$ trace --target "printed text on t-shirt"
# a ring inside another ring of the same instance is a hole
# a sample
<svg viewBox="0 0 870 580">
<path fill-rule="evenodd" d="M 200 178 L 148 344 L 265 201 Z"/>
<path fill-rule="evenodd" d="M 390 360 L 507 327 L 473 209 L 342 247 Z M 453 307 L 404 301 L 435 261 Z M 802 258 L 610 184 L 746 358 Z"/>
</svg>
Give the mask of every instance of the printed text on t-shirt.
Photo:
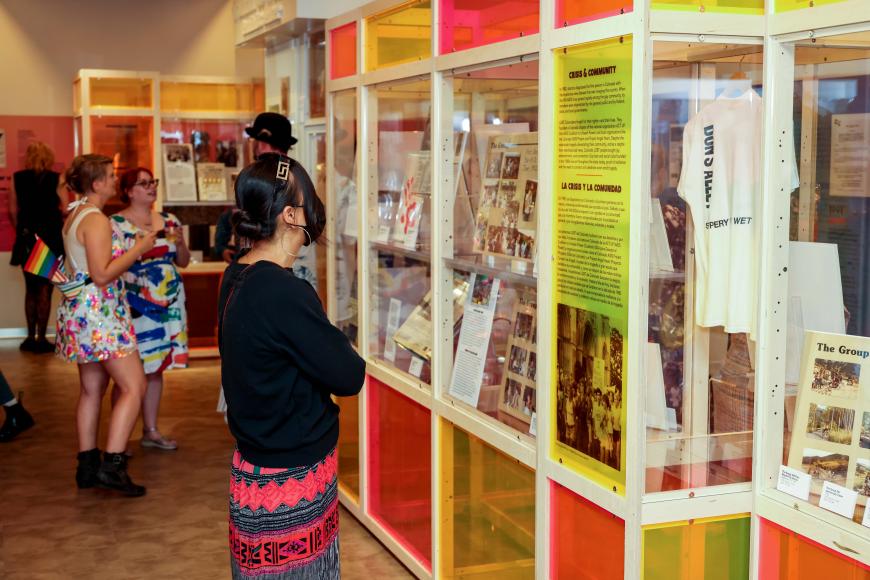
<svg viewBox="0 0 870 580">
<path fill-rule="evenodd" d="M 752 218 L 747 216 L 745 217 L 734 217 L 727 219 L 716 220 L 707 222 L 705 225 L 706 229 L 715 229 L 727 226 L 729 223 L 733 223 L 733 225 L 748 225 L 752 222 Z"/>
<path fill-rule="evenodd" d="M 706 202 L 706 208 L 709 209 L 713 182 L 713 171 L 712 169 L 714 157 L 714 127 L 712 124 L 704 127 L 704 147 L 705 153 L 704 166 L 709 169 L 704 169 L 705 200 Z"/>
</svg>

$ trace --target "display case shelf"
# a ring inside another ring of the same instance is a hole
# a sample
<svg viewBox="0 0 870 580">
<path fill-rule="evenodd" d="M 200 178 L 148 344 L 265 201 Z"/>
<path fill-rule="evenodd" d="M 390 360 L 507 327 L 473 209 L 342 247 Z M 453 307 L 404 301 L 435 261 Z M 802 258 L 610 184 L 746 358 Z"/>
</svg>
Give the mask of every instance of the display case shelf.
<svg viewBox="0 0 870 580">
<path fill-rule="evenodd" d="M 454 270 L 467 272 L 471 272 L 496 278 L 525 287 L 532 288 L 537 288 L 537 278 L 485 265 L 481 262 L 464 259 L 454 259 L 444 258 L 445 266 Z"/>
<path fill-rule="evenodd" d="M 371 242 L 371 247 L 373 250 L 387 254 L 402 256 L 415 260 L 415 261 L 427 263 L 431 262 L 431 256 L 429 253 L 405 248 L 404 247 L 388 243 L 380 242 Z"/>
</svg>

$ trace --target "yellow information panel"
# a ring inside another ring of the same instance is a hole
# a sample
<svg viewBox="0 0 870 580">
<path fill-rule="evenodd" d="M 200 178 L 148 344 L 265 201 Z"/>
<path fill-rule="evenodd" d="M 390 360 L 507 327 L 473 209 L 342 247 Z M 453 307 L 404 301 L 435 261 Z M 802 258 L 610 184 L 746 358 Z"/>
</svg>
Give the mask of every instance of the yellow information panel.
<svg viewBox="0 0 870 580">
<path fill-rule="evenodd" d="M 782 12 L 807 8 L 811 8 L 831 4 L 843 2 L 845 0 L 775 0 L 775 12 Z"/>
<path fill-rule="evenodd" d="M 651 4 L 652 9 L 657 10 L 670 10 L 703 12 L 762 15 L 764 12 L 764 0 L 653 0 Z M 805 2 L 809 0 L 800 0 Z"/>
<path fill-rule="evenodd" d="M 632 98 L 632 36 L 625 36 L 557 50 L 555 61 L 556 112 L 555 119 L 554 215 L 556 254 L 554 273 L 555 300 L 554 380 L 551 450 L 555 459 L 623 495 L 625 491 L 625 445 L 626 405 L 625 362 L 627 358 L 629 243 L 630 153 Z"/>
</svg>

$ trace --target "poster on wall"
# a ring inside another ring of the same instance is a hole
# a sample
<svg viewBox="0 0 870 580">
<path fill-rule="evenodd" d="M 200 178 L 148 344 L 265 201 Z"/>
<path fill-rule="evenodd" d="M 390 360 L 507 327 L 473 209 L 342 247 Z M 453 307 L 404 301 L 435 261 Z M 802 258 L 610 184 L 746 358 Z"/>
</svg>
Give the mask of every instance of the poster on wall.
<svg viewBox="0 0 870 580">
<path fill-rule="evenodd" d="M 196 176 L 193 160 L 193 148 L 191 144 L 163 144 L 163 166 L 166 202 L 197 201 Z"/>
<path fill-rule="evenodd" d="M 629 256 L 630 147 L 632 84 L 632 37 L 623 37 L 578 45 L 556 53 L 555 80 L 556 91 L 554 193 L 555 252 L 554 283 L 556 291 L 553 348 L 555 355 L 551 417 L 551 447 L 553 458 L 618 493 L 625 494 L 625 423 Z"/>
<path fill-rule="evenodd" d="M 830 172 L 830 195 L 845 197 L 870 197 L 870 114 L 866 113 L 832 114 Z"/>
<path fill-rule="evenodd" d="M 821 498 L 824 485 L 833 484 L 857 493 L 857 505 L 866 506 L 870 493 L 870 337 L 809 331 L 805 334 L 798 396 L 787 466 L 807 473 L 812 477 L 811 494 Z M 850 511 L 850 516 L 861 516 Z"/>
</svg>

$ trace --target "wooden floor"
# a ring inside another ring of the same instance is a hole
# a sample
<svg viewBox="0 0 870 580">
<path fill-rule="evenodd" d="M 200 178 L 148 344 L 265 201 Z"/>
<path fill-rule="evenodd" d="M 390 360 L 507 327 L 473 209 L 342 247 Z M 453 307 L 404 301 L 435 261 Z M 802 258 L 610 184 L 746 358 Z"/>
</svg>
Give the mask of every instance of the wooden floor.
<svg viewBox="0 0 870 580">
<path fill-rule="evenodd" d="M 24 403 L 38 424 L 13 442 L 0 445 L 0 576 L 3 580 L 29 579 L 229 579 L 229 558 L 227 546 L 227 507 L 228 469 L 233 443 L 221 415 L 215 412 L 220 372 L 216 361 L 195 362 L 191 369 L 167 373 L 160 423 L 161 431 L 179 439 L 180 450 L 170 453 L 138 447 L 142 424 L 134 428 L 130 471 L 135 481 L 149 487 L 146 497 L 137 499 L 120 498 L 95 490 L 77 490 L 74 481 L 76 442 L 74 415 L 78 389 L 77 369 L 49 355 L 21 355 L 17 349 L 17 341 L 0 341 L 0 367 L 15 391 L 24 390 Z M 342 578 L 408 578 L 411 574 L 342 507 L 340 528 Z M 107 412 L 104 406 L 101 447 L 104 441 Z"/>
</svg>

